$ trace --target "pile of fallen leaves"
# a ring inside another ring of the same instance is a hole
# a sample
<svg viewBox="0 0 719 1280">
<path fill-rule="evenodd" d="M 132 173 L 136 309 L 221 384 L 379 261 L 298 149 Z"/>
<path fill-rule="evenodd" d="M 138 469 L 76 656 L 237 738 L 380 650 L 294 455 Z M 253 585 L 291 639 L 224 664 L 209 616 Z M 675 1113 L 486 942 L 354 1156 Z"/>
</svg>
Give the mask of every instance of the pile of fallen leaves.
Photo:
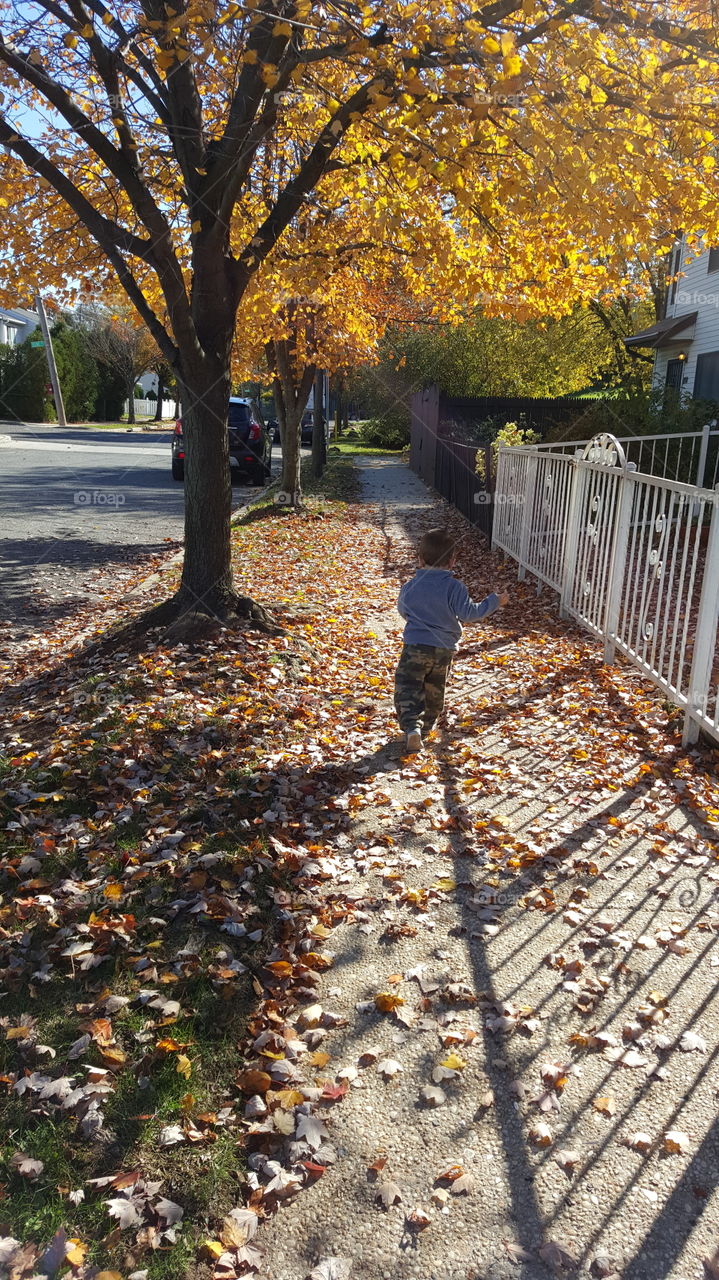
<svg viewBox="0 0 719 1280">
<path fill-rule="evenodd" d="M 373 713 L 376 685 L 363 609 L 394 600 L 394 586 L 375 569 L 379 535 L 335 512 L 268 522 L 268 533 L 254 521 L 235 531 L 235 567 L 239 582 L 274 609 L 288 627 L 287 637 L 224 633 L 214 644 L 168 649 L 157 635 L 138 652 L 82 648 L 93 627 L 90 619 L 76 619 L 76 640 L 58 654 L 39 639 L 16 660 L 2 703 L 0 970 L 5 991 L 0 1028 L 4 1122 L 0 1257 L 13 1278 L 65 1268 L 78 1278 L 105 1271 L 134 1276 L 183 1273 L 198 1256 L 220 1277 L 255 1270 L 262 1255 L 254 1236 L 258 1220 L 335 1160 L 323 1117 L 346 1087 L 325 1079 L 319 1043 L 332 1019 L 303 1010 L 332 955 L 321 949 L 353 905 L 341 896 L 317 909 L 310 890 L 324 876 L 328 837 L 347 824 L 330 761 L 347 759 L 347 714 L 358 740 Z"/>
</svg>

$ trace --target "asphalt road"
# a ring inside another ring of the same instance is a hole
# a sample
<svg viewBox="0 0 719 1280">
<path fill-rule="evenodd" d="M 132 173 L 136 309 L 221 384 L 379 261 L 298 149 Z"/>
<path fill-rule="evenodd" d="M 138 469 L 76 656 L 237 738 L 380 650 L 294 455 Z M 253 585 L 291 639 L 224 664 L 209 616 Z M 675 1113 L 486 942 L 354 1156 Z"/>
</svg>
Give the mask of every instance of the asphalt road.
<svg viewBox="0 0 719 1280">
<path fill-rule="evenodd" d="M 113 587 L 134 577 L 145 563 L 151 571 L 150 559 L 179 544 L 183 535 L 184 489 L 170 477 L 170 431 L 145 433 L 0 423 L 0 620 L 3 638 L 22 639 L 50 622 L 76 611 Z M 233 482 L 234 506 L 241 506 L 259 493 L 257 489 Z M 279 448 L 274 448 L 273 464 L 279 464 Z"/>
</svg>

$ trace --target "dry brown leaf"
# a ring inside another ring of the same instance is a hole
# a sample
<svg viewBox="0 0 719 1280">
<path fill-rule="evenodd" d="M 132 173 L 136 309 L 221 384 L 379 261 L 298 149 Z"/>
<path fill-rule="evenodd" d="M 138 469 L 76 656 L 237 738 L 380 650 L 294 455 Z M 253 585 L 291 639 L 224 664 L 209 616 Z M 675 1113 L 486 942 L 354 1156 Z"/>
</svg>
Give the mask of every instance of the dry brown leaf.
<svg viewBox="0 0 719 1280">
<path fill-rule="evenodd" d="M 616 1112 L 616 1102 L 612 1096 L 609 1095 L 595 1098 L 592 1103 L 593 1108 L 600 1113 L 612 1117 Z"/>
<path fill-rule="evenodd" d="M 518 1265 L 522 1262 L 528 1262 L 532 1260 L 533 1255 L 516 1242 L 504 1239 L 502 1243 L 512 1263 Z"/>
<path fill-rule="evenodd" d="M 397 1184 L 391 1181 L 385 1181 L 378 1184 L 375 1196 L 376 1200 L 381 1202 L 386 1209 L 397 1203 L 401 1202 L 402 1198 L 401 1190 Z"/>
<path fill-rule="evenodd" d="M 452 1182 L 450 1187 L 450 1191 L 453 1196 L 464 1194 L 468 1194 L 474 1189 L 474 1179 L 470 1174 L 466 1173 L 459 1178 Z"/>
<path fill-rule="evenodd" d="M 662 1140 L 662 1148 L 666 1153 L 677 1154 L 675 1153 L 686 1154 L 691 1148 L 691 1142 L 688 1136 L 684 1132 L 677 1130 L 670 1130 L 664 1136 Z"/>
<path fill-rule="evenodd" d="M 551 1267 L 563 1270 L 575 1270 L 578 1266 L 578 1262 L 565 1250 L 555 1242 L 548 1241 L 539 1247 L 539 1254 L 543 1261 L 547 1263 Z"/>
<path fill-rule="evenodd" d="M 629 1148 L 645 1154 L 651 1150 L 653 1143 L 651 1136 L 641 1131 L 635 1131 L 627 1135 L 623 1140 L 623 1144 Z"/>
<path fill-rule="evenodd" d="M 427 1106 L 434 1107 L 438 1107 L 447 1101 L 446 1095 L 442 1089 L 436 1086 L 425 1086 L 420 1091 L 420 1098 Z"/>
<path fill-rule="evenodd" d="M 375 995 L 374 1000 L 375 1005 L 378 1010 L 383 1013 L 391 1013 L 397 1008 L 404 1004 L 403 998 L 391 992 L 380 992 Z"/>
<path fill-rule="evenodd" d="M 528 1138 L 535 1146 L 546 1147 L 551 1145 L 553 1141 L 553 1134 L 551 1128 L 545 1123 L 540 1121 L 531 1126 L 528 1132 Z"/>
<path fill-rule="evenodd" d="M 250 1095 L 257 1094 L 264 1094 L 271 1088 L 272 1082 L 271 1076 L 266 1072 L 256 1069 L 249 1069 L 240 1073 L 236 1080 L 237 1085 L 243 1093 Z"/>
</svg>

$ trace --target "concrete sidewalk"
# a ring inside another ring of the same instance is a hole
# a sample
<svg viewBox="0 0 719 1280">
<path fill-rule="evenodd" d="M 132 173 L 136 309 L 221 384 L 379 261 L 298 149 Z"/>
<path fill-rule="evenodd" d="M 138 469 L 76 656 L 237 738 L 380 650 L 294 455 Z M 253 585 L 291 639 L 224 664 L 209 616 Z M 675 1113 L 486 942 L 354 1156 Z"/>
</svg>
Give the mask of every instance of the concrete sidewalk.
<svg viewBox="0 0 719 1280">
<path fill-rule="evenodd" d="M 321 1041 L 330 1058 L 320 1073 L 350 1087 L 326 1119 L 338 1158 L 313 1187 L 297 1196 L 262 1230 L 268 1280 L 302 1280 L 324 1258 L 342 1259 L 328 1274 L 360 1280 L 463 1280 L 621 1275 L 626 1280 L 694 1280 L 719 1275 L 719 1144 L 716 1065 L 719 1006 L 717 815 L 719 800 L 711 753 L 684 755 L 661 699 L 628 666 L 604 668 L 599 645 L 558 620 L 556 599 L 512 581 L 511 568 L 503 569 L 512 599 L 503 616 L 470 633 L 452 673 L 446 728 L 419 758 L 403 761 L 382 746 L 393 733 L 391 679 L 402 632 L 394 609 L 366 619 L 375 637 L 380 714 L 368 732 L 367 746 L 327 822 L 326 852 L 337 866 L 323 893 L 350 892 L 356 901 L 355 919 L 336 928 L 326 946 L 335 956 L 316 997 L 341 1023 Z M 358 518 L 382 530 L 377 573 L 398 583 L 414 571 L 413 545 L 422 529 L 448 520 L 461 539 L 460 572 L 476 599 L 498 584 L 503 570 L 477 535 L 400 464 L 375 458 L 359 461 L 366 505 Z"/>
</svg>

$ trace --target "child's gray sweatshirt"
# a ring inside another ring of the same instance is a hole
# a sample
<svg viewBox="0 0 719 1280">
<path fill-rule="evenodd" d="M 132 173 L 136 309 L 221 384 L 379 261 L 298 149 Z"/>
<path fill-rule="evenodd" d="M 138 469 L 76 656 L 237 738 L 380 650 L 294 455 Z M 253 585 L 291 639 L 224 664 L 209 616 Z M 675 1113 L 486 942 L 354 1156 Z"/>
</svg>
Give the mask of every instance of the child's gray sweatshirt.
<svg viewBox="0 0 719 1280">
<path fill-rule="evenodd" d="M 462 634 L 462 623 L 475 622 L 487 617 L 499 607 L 499 597 L 493 592 L 478 604 L 472 601 L 466 588 L 449 570 L 438 568 L 419 568 L 414 577 L 404 584 L 400 591 L 397 607 L 400 614 L 406 621 L 403 638 L 405 644 L 421 644 L 456 650 Z"/>
</svg>

